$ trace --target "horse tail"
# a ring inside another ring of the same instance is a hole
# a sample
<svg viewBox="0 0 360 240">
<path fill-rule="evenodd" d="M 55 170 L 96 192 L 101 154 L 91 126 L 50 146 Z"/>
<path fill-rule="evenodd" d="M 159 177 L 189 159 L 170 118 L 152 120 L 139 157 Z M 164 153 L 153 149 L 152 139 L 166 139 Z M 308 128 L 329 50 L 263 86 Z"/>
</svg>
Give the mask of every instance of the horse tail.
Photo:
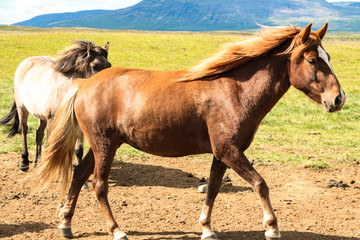
<svg viewBox="0 0 360 240">
<path fill-rule="evenodd" d="M 41 158 L 40 164 L 34 173 L 39 176 L 36 185 L 36 190 L 42 190 L 45 188 L 49 187 L 50 183 L 55 182 L 61 182 L 61 198 L 65 196 L 66 190 L 71 180 L 72 174 L 72 163 L 75 150 L 75 144 L 77 138 L 81 132 L 81 130 L 76 119 L 74 105 L 75 107 L 75 101 L 79 87 L 76 83 L 65 95 L 55 116 L 51 131 L 45 151 Z"/>
<path fill-rule="evenodd" d="M 7 115 L 0 119 L 0 125 L 12 125 L 11 129 L 9 131 L 8 138 L 11 138 L 16 135 L 19 131 L 19 118 L 16 103 L 14 100 L 12 107 L 10 111 Z M 14 120 L 14 122 L 12 124 L 8 124 L 13 118 Z"/>
</svg>

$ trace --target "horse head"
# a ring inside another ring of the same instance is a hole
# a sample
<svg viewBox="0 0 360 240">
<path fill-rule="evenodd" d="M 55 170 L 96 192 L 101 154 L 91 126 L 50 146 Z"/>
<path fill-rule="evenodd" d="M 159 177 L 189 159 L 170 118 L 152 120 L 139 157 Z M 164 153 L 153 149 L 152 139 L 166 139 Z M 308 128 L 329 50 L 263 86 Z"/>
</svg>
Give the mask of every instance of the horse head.
<svg viewBox="0 0 360 240">
<path fill-rule="evenodd" d="M 111 63 L 107 60 L 109 47 L 109 41 L 104 48 L 95 45 L 93 42 L 85 40 L 78 40 L 71 46 L 60 53 L 56 61 L 55 65 L 55 69 L 68 77 L 77 78 L 77 77 L 88 78 L 100 71 L 106 68 L 111 67 Z"/>
<path fill-rule="evenodd" d="M 315 32 L 311 31 L 311 22 L 307 27 L 298 34 L 294 39 L 293 48 L 290 59 L 289 79 L 291 84 L 296 88 L 304 92 L 308 96 L 315 101 L 322 104 L 327 112 L 332 112 L 339 111 L 343 106 L 346 99 L 345 94 L 341 87 L 337 78 L 330 64 L 330 55 L 325 51 L 321 42 L 327 32 L 328 24 L 326 23 L 322 28 Z"/>
</svg>

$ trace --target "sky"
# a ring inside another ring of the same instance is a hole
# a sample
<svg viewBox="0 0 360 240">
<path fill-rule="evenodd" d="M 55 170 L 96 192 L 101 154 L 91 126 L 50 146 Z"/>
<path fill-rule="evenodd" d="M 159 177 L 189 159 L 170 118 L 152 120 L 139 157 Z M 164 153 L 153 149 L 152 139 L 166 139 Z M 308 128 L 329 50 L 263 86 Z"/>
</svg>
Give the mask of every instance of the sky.
<svg viewBox="0 0 360 240">
<path fill-rule="evenodd" d="M 11 24 L 30 19 L 36 16 L 51 13 L 73 12 L 77 11 L 86 10 L 102 9 L 107 10 L 113 10 L 130 6 L 136 4 L 142 0 L 73 0 L 0 0 L 0 24 Z"/>
<path fill-rule="evenodd" d="M 72 12 L 84 10 L 91 10 L 98 9 L 113 10 L 130 6 L 136 4 L 142 0 L 105 0 L 101 1 L 97 0 L 0 0 L 0 24 L 11 24 L 27 20 L 36 16 L 46 14 L 53 13 Z M 328 0 L 328 2 L 352 1 L 359 2 L 360 0 Z"/>
</svg>

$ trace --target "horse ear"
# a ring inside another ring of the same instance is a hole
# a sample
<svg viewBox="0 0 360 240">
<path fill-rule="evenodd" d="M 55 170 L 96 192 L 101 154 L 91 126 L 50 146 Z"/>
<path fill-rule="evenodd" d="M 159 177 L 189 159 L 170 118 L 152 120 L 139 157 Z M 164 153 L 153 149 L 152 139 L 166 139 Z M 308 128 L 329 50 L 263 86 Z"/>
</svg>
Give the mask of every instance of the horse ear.
<svg viewBox="0 0 360 240">
<path fill-rule="evenodd" d="M 323 39 L 328 29 L 328 23 L 326 22 L 324 26 L 320 29 L 317 31 L 316 32 L 319 36 L 321 40 Z"/>
<path fill-rule="evenodd" d="M 302 44 L 303 43 L 305 43 L 310 35 L 311 31 L 312 23 L 310 23 L 310 25 L 309 23 L 303 32 L 302 32 L 300 36 Z"/>
<path fill-rule="evenodd" d="M 109 42 L 107 42 L 107 43 L 104 48 L 105 48 L 105 49 L 108 53 L 109 49 Z"/>
<path fill-rule="evenodd" d="M 93 50 L 93 46 L 91 42 L 88 42 L 87 47 L 87 54 L 89 57 L 92 50 Z"/>
</svg>

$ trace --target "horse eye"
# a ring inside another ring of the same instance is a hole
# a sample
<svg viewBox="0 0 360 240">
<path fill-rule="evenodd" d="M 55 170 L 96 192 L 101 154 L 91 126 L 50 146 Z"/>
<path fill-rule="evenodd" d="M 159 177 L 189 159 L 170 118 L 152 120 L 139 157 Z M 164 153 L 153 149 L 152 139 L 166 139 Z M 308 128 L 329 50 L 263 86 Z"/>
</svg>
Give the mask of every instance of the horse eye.
<svg viewBox="0 0 360 240">
<path fill-rule="evenodd" d="M 94 67 L 93 65 L 93 70 L 96 71 L 101 71 L 103 68 L 99 65 L 95 65 Z"/>
<path fill-rule="evenodd" d="M 312 59 L 314 58 L 306 60 L 309 61 L 307 62 L 313 65 L 317 64 L 317 63 L 316 59 Z"/>
</svg>

